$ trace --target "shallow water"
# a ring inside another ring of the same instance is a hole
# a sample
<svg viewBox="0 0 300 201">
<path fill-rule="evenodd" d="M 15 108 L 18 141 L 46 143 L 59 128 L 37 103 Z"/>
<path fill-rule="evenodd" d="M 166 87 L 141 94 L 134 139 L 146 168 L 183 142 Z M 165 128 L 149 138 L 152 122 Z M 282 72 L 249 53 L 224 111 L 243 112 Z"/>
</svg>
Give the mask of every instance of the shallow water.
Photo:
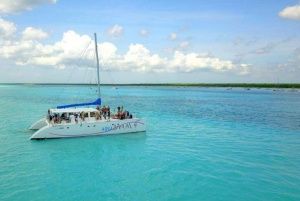
<svg viewBox="0 0 300 201">
<path fill-rule="evenodd" d="M 300 200 L 300 92 L 278 92 L 262 89 L 247 90 L 236 88 L 229 90 L 222 88 L 185 87 L 120 87 L 116 90 L 106 87 L 101 88 L 102 104 L 108 105 L 112 108 L 123 104 L 126 109 L 147 119 L 147 131 L 143 133 L 50 140 L 32 141 L 28 139 L 34 132 L 28 130 L 29 125 L 44 115 L 48 108 L 59 104 L 94 101 L 96 92 L 94 87 L 82 86 L 47 86 L 1 85 L 0 90 L 0 111 L 1 115 L 0 134 L 0 200 L 7 200 Z"/>
</svg>

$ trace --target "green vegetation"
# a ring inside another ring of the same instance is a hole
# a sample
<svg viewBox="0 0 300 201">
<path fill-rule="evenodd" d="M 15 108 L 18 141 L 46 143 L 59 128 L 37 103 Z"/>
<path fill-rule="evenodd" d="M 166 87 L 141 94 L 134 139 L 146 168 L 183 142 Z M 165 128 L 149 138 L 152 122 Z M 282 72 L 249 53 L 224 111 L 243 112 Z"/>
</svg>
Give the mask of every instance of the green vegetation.
<svg viewBox="0 0 300 201">
<path fill-rule="evenodd" d="M 118 86 L 168 86 L 187 87 L 240 87 L 259 88 L 277 88 L 278 86 L 277 84 L 257 83 L 165 83 L 163 84 L 118 84 Z M 291 83 L 287 84 L 281 84 L 280 83 L 279 88 L 300 88 L 300 84 L 294 84 L 296 83 L 290 84 Z"/>
<path fill-rule="evenodd" d="M 172 84 L 141 84 L 139 85 L 148 86 L 173 86 L 192 87 L 240 87 L 259 88 L 278 88 L 276 87 L 283 88 L 300 88 L 300 84 L 281 84 L 278 86 L 277 84 L 261 83 L 209 83 L 211 84 L 205 83 L 195 83 L 191 84 L 176 83 Z"/>
<path fill-rule="evenodd" d="M 283 88 L 300 88 L 300 83 L 282 83 L 278 85 L 279 84 L 271 83 L 163 83 L 159 84 L 141 83 L 139 84 L 101 84 L 101 86 L 150 86 L 148 87 L 155 86 L 160 86 L 181 87 L 228 87 L 257 88 L 278 88 L 276 87 Z M 72 85 L 92 85 L 90 84 L 84 84 L 74 83 L 70 84 L 58 83 L 5 83 L 1 84 L 0 82 L 0 85 Z M 91 84 L 94 85 L 96 84 Z"/>
</svg>

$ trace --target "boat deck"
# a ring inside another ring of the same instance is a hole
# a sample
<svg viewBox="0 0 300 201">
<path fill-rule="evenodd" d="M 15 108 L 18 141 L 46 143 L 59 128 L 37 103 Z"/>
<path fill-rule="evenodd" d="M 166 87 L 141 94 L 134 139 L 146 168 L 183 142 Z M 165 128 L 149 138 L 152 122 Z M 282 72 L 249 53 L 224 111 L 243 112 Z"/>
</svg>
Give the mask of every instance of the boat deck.
<svg viewBox="0 0 300 201">
<path fill-rule="evenodd" d="M 103 122 L 114 121 L 125 120 L 125 119 L 107 118 L 106 116 L 106 120 L 103 116 L 101 119 L 97 119 L 94 117 L 88 117 L 83 120 L 80 118 L 79 117 L 77 121 L 74 119 L 64 119 L 56 121 L 52 120 L 50 122 L 48 118 L 48 123 L 53 126 L 69 125 L 74 124 L 91 123 L 98 123 Z M 128 119 L 130 118 L 125 118 Z"/>
</svg>

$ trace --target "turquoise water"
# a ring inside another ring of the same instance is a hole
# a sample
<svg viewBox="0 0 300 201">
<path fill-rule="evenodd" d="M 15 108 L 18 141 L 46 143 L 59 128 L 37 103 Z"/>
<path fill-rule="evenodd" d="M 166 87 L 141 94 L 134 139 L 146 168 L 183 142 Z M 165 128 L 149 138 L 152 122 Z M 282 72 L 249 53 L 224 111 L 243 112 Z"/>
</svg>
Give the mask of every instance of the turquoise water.
<svg viewBox="0 0 300 201">
<path fill-rule="evenodd" d="M 147 131 L 142 133 L 118 135 L 35 141 L 28 140 L 34 132 L 28 130 L 29 125 L 41 117 L 52 106 L 77 102 L 94 101 L 95 89 L 84 86 L 43 86 L 1 85 L 0 90 L 0 111 L 1 115 L 0 134 L 0 200 L 300 200 L 300 92 L 276 92 L 264 89 L 253 89 L 249 91 L 242 89 L 227 90 L 223 88 L 133 87 L 119 87 L 118 91 L 104 86 L 101 91 L 103 104 L 115 107 L 122 104 L 132 112 L 140 111 L 140 116 L 147 118 Z"/>
</svg>

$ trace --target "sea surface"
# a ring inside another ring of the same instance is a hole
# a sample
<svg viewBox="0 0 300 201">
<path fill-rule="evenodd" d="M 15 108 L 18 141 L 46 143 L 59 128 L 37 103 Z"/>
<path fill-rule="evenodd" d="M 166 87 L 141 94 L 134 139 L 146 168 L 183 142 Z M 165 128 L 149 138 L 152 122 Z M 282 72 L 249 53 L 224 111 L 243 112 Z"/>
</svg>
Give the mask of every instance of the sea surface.
<svg viewBox="0 0 300 201">
<path fill-rule="evenodd" d="M 234 88 L 230 90 L 223 88 L 187 87 L 163 87 L 121 86 L 116 89 L 106 86 L 101 88 L 102 104 L 114 108 L 122 105 L 132 113 L 137 113 L 147 119 L 147 131 L 139 133 L 49 140 L 28 140 L 34 131 L 28 130 L 30 125 L 45 115 L 48 109 L 56 105 L 92 101 L 96 100 L 96 90 L 95 86 L 33 85 L 0 85 L 0 200 L 51 200 L 140 200 L 249 200 L 300 200 L 300 92 L 276 92 L 272 90 Z"/>
</svg>

